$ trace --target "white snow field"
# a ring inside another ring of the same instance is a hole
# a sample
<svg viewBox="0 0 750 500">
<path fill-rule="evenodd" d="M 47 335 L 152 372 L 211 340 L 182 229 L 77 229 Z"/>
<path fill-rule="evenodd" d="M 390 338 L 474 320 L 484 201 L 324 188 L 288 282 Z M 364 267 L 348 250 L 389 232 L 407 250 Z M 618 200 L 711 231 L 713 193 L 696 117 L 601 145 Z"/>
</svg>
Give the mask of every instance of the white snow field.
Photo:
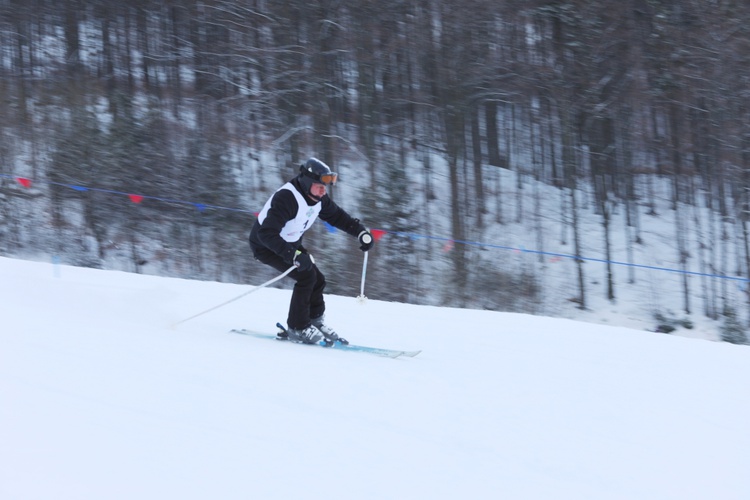
<svg viewBox="0 0 750 500">
<path fill-rule="evenodd" d="M 220 499 L 749 499 L 750 491 L 750 347 L 542 317 L 369 301 L 362 305 L 353 297 L 328 296 L 328 321 L 354 344 L 423 351 L 418 357 L 393 359 L 260 339 L 228 333 L 234 327 L 274 332 L 275 321 L 285 321 L 290 290 L 264 289 L 172 329 L 169 325 L 240 294 L 253 286 L 179 280 L 0 258 L 0 498 L 5 500 Z"/>
</svg>

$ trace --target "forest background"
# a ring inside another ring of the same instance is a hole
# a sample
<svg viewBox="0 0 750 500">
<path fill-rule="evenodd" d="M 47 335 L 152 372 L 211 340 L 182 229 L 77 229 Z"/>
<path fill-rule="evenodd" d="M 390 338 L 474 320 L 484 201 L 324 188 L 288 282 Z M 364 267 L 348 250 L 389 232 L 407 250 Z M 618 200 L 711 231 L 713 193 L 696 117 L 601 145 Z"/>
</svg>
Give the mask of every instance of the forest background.
<svg viewBox="0 0 750 500">
<path fill-rule="evenodd" d="M 308 156 L 318 156 L 341 174 L 331 196 L 380 236 L 368 269 L 368 296 L 378 299 L 565 316 L 568 309 L 589 310 L 616 303 L 627 289 L 643 298 L 637 313 L 653 316 L 661 329 L 688 325 L 698 316 L 717 322 L 726 341 L 747 342 L 750 241 L 747 222 L 750 180 L 750 3 L 722 0 L 513 1 L 465 0 L 296 1 L 0 0 L 0 254 L 53 260 L 77 265 L 219 281 L 258 283 L 274 275 L 252 260 L 246 240 L 255 213 Z M 362 258 L 354 243 L 320 223 L 306 241 L 328 275 L 330 294 L 358 291 Z"/>
</svg>

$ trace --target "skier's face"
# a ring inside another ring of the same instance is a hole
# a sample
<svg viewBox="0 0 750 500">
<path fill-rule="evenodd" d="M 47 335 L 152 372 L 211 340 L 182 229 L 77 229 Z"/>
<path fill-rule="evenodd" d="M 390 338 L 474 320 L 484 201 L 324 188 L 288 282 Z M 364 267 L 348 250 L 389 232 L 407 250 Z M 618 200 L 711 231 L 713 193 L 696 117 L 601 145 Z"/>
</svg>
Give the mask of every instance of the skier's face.
<svg viewBox="0 0 750 500">
<path fill-rule="evenodd" d="M 326 187 L 324 184 L 318 183 L 313 183 L 310 189 L 310 193 L 318 200 L 323 197 L 326 193 Z"/>
</svg>

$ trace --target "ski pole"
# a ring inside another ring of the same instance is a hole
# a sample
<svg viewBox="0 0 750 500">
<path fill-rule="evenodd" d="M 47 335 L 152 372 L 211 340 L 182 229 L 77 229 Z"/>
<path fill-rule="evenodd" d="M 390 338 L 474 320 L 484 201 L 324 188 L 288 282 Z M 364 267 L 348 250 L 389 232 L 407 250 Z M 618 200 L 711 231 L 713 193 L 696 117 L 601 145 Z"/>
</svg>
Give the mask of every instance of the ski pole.
<svg viewBox="0 0 750 500">
<path fill-rule="evenodd" d="M 360 303 L 364 303 L 367 299 L 367 298 L 364 294 L 365 281 L 368 258 L 368 253 L 370 252 L 365 251 L 364 254 L 363 268 L 362 272 L 361 285 L 361 292 L 357 299 Z"/>
<path fill-rule="evenodd" d="M 250 294 L 270 285 L 283 278 L 296 269 L 296 265 L 291 267 L 278 276 L 262 284 L 255 287 L 248 291 L 244 292 L 238 296 L 208 309 L 192 316 L 172 324 L 170 327 L 172 329 L 181 324 L 215 310 L 239 299 Z"/>
</svg>

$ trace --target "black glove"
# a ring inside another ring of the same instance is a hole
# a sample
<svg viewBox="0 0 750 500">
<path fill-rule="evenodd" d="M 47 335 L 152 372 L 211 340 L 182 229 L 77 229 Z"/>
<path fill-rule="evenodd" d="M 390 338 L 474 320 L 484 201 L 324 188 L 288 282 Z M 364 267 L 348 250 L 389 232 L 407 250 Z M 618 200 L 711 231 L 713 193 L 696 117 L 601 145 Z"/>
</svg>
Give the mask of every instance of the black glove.
<svg viewBox="0 0 750 500">
<path fill-rule="evenodd" d="M 365 252 L 370 250 L 374 245 L 374 239 L 371 233 L 366 229 L 364 229 L 359 233 L 358 238 L 360 245 L 360 249 Z"/>
<path fill-rule="evenodd" d="M 293 264 L 297 267 L 299 271 L 306 271 L 310 270 L 313 266 L 314 260 L 310 254 L 301 252 L 302 251 L 297 250 L 294 257 Z"/>
</svg>

